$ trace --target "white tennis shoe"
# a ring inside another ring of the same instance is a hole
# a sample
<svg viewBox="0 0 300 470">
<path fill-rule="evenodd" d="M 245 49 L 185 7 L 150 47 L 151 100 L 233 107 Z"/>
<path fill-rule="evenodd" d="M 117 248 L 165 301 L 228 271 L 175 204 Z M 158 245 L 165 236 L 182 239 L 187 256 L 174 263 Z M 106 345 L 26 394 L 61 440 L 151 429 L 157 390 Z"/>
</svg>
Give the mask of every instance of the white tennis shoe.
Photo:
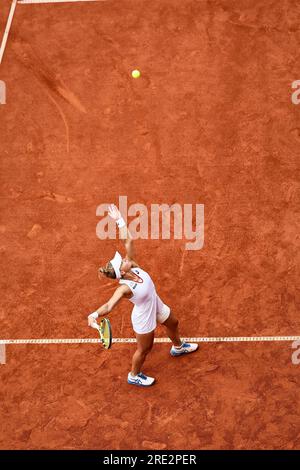
<svg viewBox="0 0 300 470">
<path fill-rule="evenodd" d="M 144 387 L 151 386 L 155 381 L 155 379 L 147 376 L 141 372 L 135 376 L 133 376 L 132 377 L 131 372 L 128 373 L 128 378 L 127 382 L 130 384 Z"/>
<path fill-rule="evenodd" d="M 196 343 L 188 343 L 184 342 L 181 346 L 180 348 L 177 348 L 173 345 L 170 351 L 170 354 L 173 356 L 179 356 L 184 354 L 193 352 L 197 350 L 198 348 L 198 344 Z"/>
</svg>

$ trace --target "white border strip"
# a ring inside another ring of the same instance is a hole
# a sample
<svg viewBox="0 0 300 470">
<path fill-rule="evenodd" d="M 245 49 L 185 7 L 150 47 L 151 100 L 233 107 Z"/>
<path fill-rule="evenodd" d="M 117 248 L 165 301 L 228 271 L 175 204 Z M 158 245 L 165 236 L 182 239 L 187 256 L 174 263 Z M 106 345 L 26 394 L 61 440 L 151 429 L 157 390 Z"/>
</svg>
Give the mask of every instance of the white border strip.
<svg viewBox="0 0 300 470">
<path fill-rule="evenodd" d="M 11 6 L 7 22 L 3 37 L 0 49 L 0 63 L 1 65 L 2 61 L 6 45 L 9 33 L 13 18 L 15 10 L 17 4 L 17 0 L 13 0 Z"/>
<path fill-rule="evenodd" d="M 300 340 L 300 336 L 254 336 L 252 337 L 196 337 L 182 338 L 184 341 L 201 343 L 212 342 L 263 342 L 286 341 L 293 341 Z M 74 338 L 72 339 L 12 339 L 0 340 L 0 345 L 17 344 L 76 344 L 99 343 L 102 341 L 100 339 L 86 338 Z M 136 338 L 113 338 L 112 343 L 136 343 Z M 168 338 L 155 338 L 154 343 L 168 343 L 172 341 Z"/>
</svg>

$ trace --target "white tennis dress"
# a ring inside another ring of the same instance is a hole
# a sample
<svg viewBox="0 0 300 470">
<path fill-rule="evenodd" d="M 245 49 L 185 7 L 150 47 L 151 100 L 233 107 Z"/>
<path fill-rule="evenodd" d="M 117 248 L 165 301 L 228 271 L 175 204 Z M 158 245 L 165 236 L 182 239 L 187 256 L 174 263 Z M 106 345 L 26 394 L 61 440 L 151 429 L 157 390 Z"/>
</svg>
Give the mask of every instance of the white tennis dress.
<svg viewBox="0 0 300 470">
<path fill-rule="evenodd" d="M 133 296 L 129 299 L 134 305 L 131 317 L 133 328 L 136 333 L 141 334 L 149 333 L 155 329 L 157 325 L 157 321 L 160 323 L 164 323 L 170 315 L 170 308 L 164 304 L 156 292 L 155 286 L 151 278 L 148 273 L 140 268 L 132 268 L 131 271 L 139 277 L 139 282 L 132 281 L 130 280 L 120 279 L 119 284 L 126 284 L 131 289 Z"/>
</svg>

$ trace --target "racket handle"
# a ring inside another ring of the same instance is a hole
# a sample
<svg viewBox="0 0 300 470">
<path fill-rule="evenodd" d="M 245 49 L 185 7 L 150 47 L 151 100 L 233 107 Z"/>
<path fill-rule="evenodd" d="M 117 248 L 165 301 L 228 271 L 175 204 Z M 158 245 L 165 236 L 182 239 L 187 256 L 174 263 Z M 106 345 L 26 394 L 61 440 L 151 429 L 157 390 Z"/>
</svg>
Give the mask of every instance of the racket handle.
<svg viewBox="0 0 300 470">
<path fill-rule="evenodd" d="M 97 322 L 93 322 L 91 325 L 92 328 L 99 330 L 99 326 Z"/>
</svg>

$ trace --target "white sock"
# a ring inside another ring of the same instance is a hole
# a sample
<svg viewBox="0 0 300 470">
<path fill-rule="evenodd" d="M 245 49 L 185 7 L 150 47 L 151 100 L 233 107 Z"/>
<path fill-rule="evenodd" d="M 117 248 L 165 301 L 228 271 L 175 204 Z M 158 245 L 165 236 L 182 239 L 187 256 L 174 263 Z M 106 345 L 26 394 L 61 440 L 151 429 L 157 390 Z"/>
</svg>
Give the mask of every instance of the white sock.
<svg viewBox="0 0 300 470">
<path fill-rule="evenodd" d="M 182 342 L 181 346 L 173 346 L 177 349 L 181 349 L 184 343 Z"/>
</svg>

